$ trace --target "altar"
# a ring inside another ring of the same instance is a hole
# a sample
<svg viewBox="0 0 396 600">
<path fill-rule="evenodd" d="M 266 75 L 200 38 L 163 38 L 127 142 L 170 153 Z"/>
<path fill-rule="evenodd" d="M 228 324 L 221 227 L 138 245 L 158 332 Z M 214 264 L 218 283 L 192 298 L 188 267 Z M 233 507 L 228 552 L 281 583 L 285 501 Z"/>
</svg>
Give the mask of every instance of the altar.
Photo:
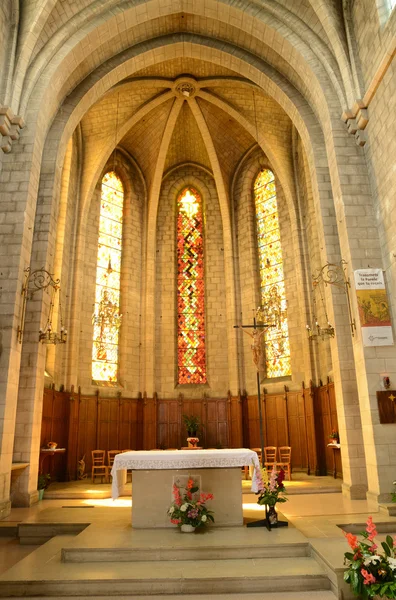
<svg viewBox="0 0 396 600">
<path fill-rule="evenodd" d="M 115 458 L 112 470 L 112 496 L 114 500 L 122 494 L 126 479 L 126 470 L 131 469 L 133 473 L 132 480 L 132 528 L 143 528 L 174 527 L 166 512 L 172 501 L 172 487 L 174 483 L 183 485 L 184 479 L 191 477 L 198 482 L 201 492 L 214 494 L 214 498 L 210 503 L 210 508 L 214 513 L 216 526 L 243 526 L 241 467 L 248 466 L 260 467 L 256 452 L 248 449 L 215 449 L 217 450 L 135 451 L 118 454 Z M 254 468 L 251 488 L 253 492 L 258 492 L 258 484 Z"/>
</svg>

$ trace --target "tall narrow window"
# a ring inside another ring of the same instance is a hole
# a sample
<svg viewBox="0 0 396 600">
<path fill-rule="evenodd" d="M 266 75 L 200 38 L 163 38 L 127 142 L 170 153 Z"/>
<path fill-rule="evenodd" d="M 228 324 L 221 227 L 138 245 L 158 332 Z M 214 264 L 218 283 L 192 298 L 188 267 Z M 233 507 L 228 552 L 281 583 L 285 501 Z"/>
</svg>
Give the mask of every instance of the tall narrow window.
<svg viewBox="0 0 396 600">
<path fill-rule="evenodd" d="M 261 300 L 262 306 L 278 306 L 282 318 L 277 320 L 277 326 L 268 328 L 265 334 L 266 368 L 266 374 L 268 378 L 273 378 L 291 375 L 290 349 L 287 318 L 286 313 L 286 299 L 279 222 L 274 174 L 271 170 L 263 169 L 257 177 L 254 186 L 254 192 L 257 232 L 260 276 Z"/>
<path fill-rule="evenodd" d="M 202 199 L 198 192 L 189 186 L 179 195 L 177 203 L 177 256 L 178 264 L 177 287 L 178 321 L 178 384 L 201 384 L 206 383 L 205 328 L 204 301 L 204 267 Z"/>
<path fill-rule="evenodd" d="M 121 317 L 119 313 L 120 301 L 120 285 L 122 242 L 122 230 L 124 194 L 121 179 L 113 172 L 108 172 L 102 180 L 98 249 L 97 260 L 95 306 L 93 321 L 92 379 L 97 382 L 110 383 L 116 383 L 118 379 L 118 354 L 119 332 Z"/>
</svg>

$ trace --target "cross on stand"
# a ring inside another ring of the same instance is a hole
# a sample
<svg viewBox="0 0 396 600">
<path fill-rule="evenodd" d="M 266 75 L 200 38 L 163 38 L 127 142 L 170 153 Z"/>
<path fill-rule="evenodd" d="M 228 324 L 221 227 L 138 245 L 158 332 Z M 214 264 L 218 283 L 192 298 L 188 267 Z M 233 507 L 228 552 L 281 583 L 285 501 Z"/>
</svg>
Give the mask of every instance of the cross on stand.
<svg viewBox="0 0 396 600">
<path fill-rule="evenodd" d="M 263 353 L 262 348 L 261 341 L 266 329 L 276 325 L 264 324 L 257 324 L 256 315 L 253 318 L 253 325 L 234 325 L 234 328 L 241 328 L 243 331 L 247 329 L 253 329 L 253 333 L 245 332 L 252 338 L 253 342 L 251 347 L 253 355 L 253 361 L 256 367 L 258 404 L 260 436 L 261 462 L 261 466 L 264 467 L 264 440 L 262 416 L 262 412 L 260 386 L 260 376 L 259 374 L 260 362 Z M 266 518 L 260 520 L 247 523 L 247 527 L 266 527 L 270 532 L 271 528 L 267 515 L 267 507 L 266 509 Z M 276 527 L 288 526 L 288 522 L 278 521 Z M 263 329 L 259 334 L 258 329 Z"/>
</svg>

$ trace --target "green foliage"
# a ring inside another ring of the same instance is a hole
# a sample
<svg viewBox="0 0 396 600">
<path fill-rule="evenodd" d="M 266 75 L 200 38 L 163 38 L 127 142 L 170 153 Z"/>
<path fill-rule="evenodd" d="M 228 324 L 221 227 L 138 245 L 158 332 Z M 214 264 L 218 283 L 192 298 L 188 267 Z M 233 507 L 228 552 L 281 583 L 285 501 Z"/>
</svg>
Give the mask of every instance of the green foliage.
<svg viewBox="0 0 396 600">
<path fill-rule="evenodd" d="M 51 475 L 48 473 L 46 474 L 39 474 L 38 477 L 38 481 L 37 488 L 38 490 L 43 489 L 47 489 L 50 483 L 51 479 Z"/>
<path fill-rule="evenodd" d="M 351 587 L 354 594 L 366 600 L 378 596 L 387 600 L 396 599 L 396 551 L 395 542 L 390 535 L 386 535 L 386 541 L 381 543 L 383 553 L 379 552 L 378 546 L 375 542 L 376 528 L 369 516 L 366 531 L 360 533 L 364 540 L 358 540 L 358 538 L 350 533 L 346 534 L 347 539 L 352 551 L 344 553 L 344 561 L 348 568 L 344 574 L 344 579 Z"/>
<path fill-rule="evenodd" d="M 200 426 L 200 422 L 199 418 L 193 415 L 184 415 L 182 416 L 183 422 L 184 424 L 190 437 L 196 435 Z"/>
</svg>

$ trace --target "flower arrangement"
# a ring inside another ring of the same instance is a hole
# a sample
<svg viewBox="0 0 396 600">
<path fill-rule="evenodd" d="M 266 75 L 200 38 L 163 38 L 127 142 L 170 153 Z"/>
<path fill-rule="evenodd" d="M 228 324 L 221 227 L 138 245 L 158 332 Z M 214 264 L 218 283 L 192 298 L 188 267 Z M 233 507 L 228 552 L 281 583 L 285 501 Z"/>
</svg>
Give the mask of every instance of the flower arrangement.
<svg viewBox="0 0 396 600">
<path fill-rule="evenodd" d="M 196 437 L 198 431 L 200 426 L 200 422 L 199 418 L 193 415 L 184 415 L 186 414 L 182 415 L 183 422 L 185 426 L 188 433 L 189 437 Z"/>
<path fill-rule="evenodd" d="M 283 469 L 280 469 L 279 473 L 276 472 L 276 463 L 269 477 L 268 472 L 265 468 L 256 467 L 256 476 L 259 489 L 258 493 L 259 497 L 257 501 L 259 505 L 266 505 L 272 507 L 277 503 L 283 503 L 287 501 L 283 494 L 286 492 L 283 482 L 285 478 L 285 473 Z"/>
<path fill-rule="evenodd" d="M 333 442 L 334 443 L 339 443 L 339 432 L 335 430 L 331 430 L 333 431 L 329 434 L 330 441 L 331 439 Z"/>
<path fill-rule="evenodd" d="M 384 553 L 377 553 L 378 546 L 375 542 L 375 538 L 378 534 L 371 517 L 369 517 L 366 524 L 366 530 L 360 534 L 364 539 L 360 542 L 357 537 L 351 533 L 345 533 L 347 540 L 352 552 L 345 552 L 344 560 L 348 567 L 344 574 L 344 580 L 349 583 L 355 595 L 360 595 L 367 600 L 377 595 L 381 598 L 396 599 L 396 539 L 387 534 L 386 541 L 381 543 Z"/>
<path fill-rule="evenodd" d="M 202 493 L 198 494 L 199 488 L 194 482 L 192 478 L 189 478 L 186 489 L 182 495 L 179 487 L 175 483 L 173 486 L 173 502 L 168 510 L 168 514 L 172 523 L 180 526 L 185 525 L 189 525 L 195 528 L 203 526 L 210 522 L 214 522 L 214 518 L 212 512 L 206 506 L 206 502 L 213 499 L 213 494 L 200 492 Z"/>
</svg>

